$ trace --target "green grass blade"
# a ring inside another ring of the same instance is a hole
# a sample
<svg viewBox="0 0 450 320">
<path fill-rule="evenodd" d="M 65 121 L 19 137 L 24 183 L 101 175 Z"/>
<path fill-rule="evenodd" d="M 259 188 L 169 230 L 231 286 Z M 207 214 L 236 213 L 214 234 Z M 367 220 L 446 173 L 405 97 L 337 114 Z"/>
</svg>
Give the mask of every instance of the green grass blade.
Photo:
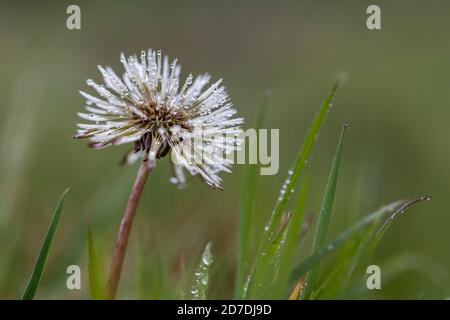
<svg viewBox="0 0 450 320">
<path fill-rule="evenodd" d="M 350 285 L 351 281 L 355 279 L 355 275 L 359 268 L 366 259 L 372 253 L 369 249 L 369 247 L 373 238 L 374 231 L 379 222 L 380 221 L 374 221 L 360 232 L 351 237 L 351 241 L 347 241 L 346 245 L 341 249 L 341 253 L 336 259 L 340 266 L 339 271 L 335 272 L 333 276 L 331 276 L 327 279 L 328 284 L 322 284 L 322 290 L 323 294 L 319 292 L 319 295 L 329 297 L 333 296 L 335 297 L 343 295 Z M 316 297 L 310 297 L 314 299 Z"/>
<path fill-rule="evenodd" d="M 376 246 L 380 239 L 381 239 L 385 232 L 390 226 L 397 217 L 405 212 L 404 210 L 402 211 L 397 211 L 393 213 L 378 230 L 376 234 L 373 242 L 375 247 Z M 420 202 L 424 200 L 428 201 L 432 199 L 431 196 L 427 196 L 413 200 L 416 202 Z"/>
<path fill-rule="evenodd" d="M 370 259 L 374 252 L 378 244 L 385 232 L 396 218 L 405 211 L 394 211 L 385 221 L 376 221 L 368 227 L 363 237 L 359 237 L 359 243 L 355 250 L 351 260 L 347 267 L 347 271 L 340 284 L 340 292 L 336 293 L 346 299 L 353 299 L 361 296 L 367 288 L 363 285 L 365 276 L 366 278 L 365 268 L 369 263 Z M 431 199 L 431 197 L 423 197 L 415 200 L 414 201 L 418 202 Z"/>
<path fill-rule="evenodd" d="M 312 247 L 312 252 L 314 253 L 324 246 L 327 240 L 329 228 L 331 220 L 332 209 L 337 183 L 341 158 L 343 150 L 344 135 L 348 124 L 346 123 L 341 130 L 335 155 L 332 164 L 329 176 L 321 206 L 315 230 Z M 315 267 L 311 269 L 306 279 L 305 286 L 306 284 L 306 290 L 302 292 L 306 298 L 312 287 L 314 289 L 320 270 L 320 262 Z"/>
<path fill-rule="evenodd" d="M 325 115 L 332 104 L 336 91 L 339 86 L 340 81 L 338 80 L 316 115 L 309 129 L 300 151 L 295 162 L 294 168 L 291 172 L 287 180 L 287 184 L 285 185 L 285 189 L 275 207 L 271 216 L 265 232 L 264 242 L 269 240 L 275 229 L 281 215 L 289 199 L 291 192 L 295 187 L 298 178 L 303 171 L 306 161 L 309 156 L 325 119 Z"/>
<path fill-rule="evenodd" d="M 247 164 L 245 167 L 243 185 L 240 199 L 239 218 L 238 244 L 237 265 L 235 288 L 235 296 L 241 298 L 248 266 L 249 256 L 249 246 L 251 227 L 251 218 L 254 206 L 257 181 L 257 173 L 258 165 L 254 164 Z M 259 109 L 255 126 L 256 131 L 262 127 L 266 113 L 267 103 L 269 95 L 265 93 L 263 100 Z"/>
<path fill-rule="evenodd" d="M 299 241 L 302 219 L 303 221 L 304 208 L 309 189 L 310 178 L 309 180 L 309 176 L 304 178 L 303 177 L 299 190 L 293 212 L 287 228 L 286 236 L 284 240 L 284 247 L 281 254 L 279 267 L 276 271 L 277 277 L 275 281 L 275 286 L 272 291 L 273 295 L 273 298 L 278 299 L 284 298 L 285 290 L 288 284 L 289 278 L 289 272 L 291 268 L 296 247 Z"/>
<path fill-rule="evenodd" d="M 349 285 L 355 280 L 355 276 L 364 268 L 366 261 L 366 257 L 370 257 L 371 253 L 368 247 L 371 242 L 374 232 L 381 221 L 374 221 L 374 222 L 353 236 L 339 249 L 339 253 L 334 259 L 334 263 L 330 265 L 317 285 L 317 289 L 314 289 L 309 298 L 312 299 L 327 299 L 345 296 Z M 349 216 L 351 222 L 357 221 L 368 212 L 368 209 L 374 205 L 378 187 L 377 179 L 378 175 L 377 170 L 369 170 L 365 166 L 363 170 L 359 169 L 357 182 L 353 188 L 352 195 L 352 200 L 348 209 L 351 213 Z"/>
<path fill-rule="evenodd" d="M 202 254 L 200 263 L 198 267 L 195 272 L 195 282 L 193 288 L 191 289 L 192 299 L 195 300 L 205 300 L 207 296 L 207 292 L 209 281 L 209 268 L 213 261 L 213 257 L 211 253 L 211 242 L 208 242 Z"/>
<path fill-rule="evenodd" d="M 312 268 L 323 260 L 327 256 L 334 251 L 348 239 L 353 235 L 360 231 L 378 219 L 381 219 L 390 214 L 396 214 L 400 212 L 405 211 L 411 206 L 419 202 L 429 199 L 429 197 L 422 197 L 412 200 L 404 200 L 396 201 L 381 208 L 363 218 L 358 222 L 338 235 L 335 239 L 319 249 L 319 250 L 312 254 L 296 267 L 294 269 L 291 274 L 291 280 L 294 282 L 299 279 Z"/>
<path fill-rule="evenodd" d="M 47 261 L 48 256 L 54 236 L 56 232 L 57 227 L 60 215 L 62 211 L 65 196 L 70 189 L 66 189 L 61 196 L 56 209 L 53 215 L 52 219 L 41 247 L 30 278 L 22 297 L 22 300 L 32 300 L 38 287 L 40 281 Z"/>
<path fill-rule="evenodd" d="M 317 285 L 311 292 L 308 299 L 329 299 L 335 297 L 342 297 L 352 281 L 355 279 L 355 272 L 364 260 L 364 258 L 370 255 L 368 248 L 373 235 L 375 228 L 379 221 L 373 221 L 372 223 L 359 232 L 350 237 L 341 248 L 338 255 L 334 258 L 333 263 L 324 274 L 322 278 L 318 281 Z"/>
<path fill-rule="evenodd" d="M 94 240 L 93 239 L 91 227 L 88 224 L 88 266 L 89 278 L 90 296 L 92 300 L 99 300 L 104 298 L 103 291 L 101 276 L 101 272 L 98 257 L 95 248 Z"/>
<path fill-rule="evenodd" d="M 362 271 L 363 266 L 367 266 L 367 262 L 372 255 L 375 249 L 374 238 L 381 219 L 379 219 L 370 224 L 364 231 L 359 234 L 355 236 L 354 245 L 354 251 L 348 264 L 346 267 L 346 272 L 344 276 L 340 282 L 339 292 L 336 293 L 342 295 L 349 296 L 353 290 L 349 290 L 352 281 L 358 277 L 357 273 Z M 358 278 L 363 278 L 361 276 Z"/>
<path fill-rule="evenodd" d="M 249 297 L 253 292 L 255 285 L 255 273 L 260 267 L 261 258 L 264 254 L 270 244 L 270 240 L 276 229 L 278 223 L 291 194 L 294 189 L 299 176 L 302 174 L 305 163 L 309 156 L 323 124 L 328 110 L 331 106 L 341 80 L 338 80 L 316 114 L 304 140 L 297 157 L 292 170 L 290 171 L 287 179 L 282 187 L 282 191 L 273 211 L 266 226 L 265 226 L 260 246 L 251 272 L 248 278 L 245 286 L 243 298 Z"/>
<path fill-rule="evenodd" d="M 366 275 L 362 266 L 368 265 L 370 259 L 384 234 L 388 228 L 392 225 L 393 221 L 405 212 L 405 210 L 399 210 L 394 212 L 383 222 L 377 221 L 369 231 L 370 231 L 367 237 L 362 241 L 357 253 L 351 269 L 349 271 L 347 282 L 343 284 L 343 286 L 347 285 L 345 295 L 346 297 L 357 296 L 368 288 L 360 284 L 364 283 L 363 279 Z M 426 196 L 413 200 L 412 204 L 426 200 L 431 200 L 431 196 Z M 355 279 L 358 284 L 350 287 L 350 279 L 351 277 Z M 357 281 L 361 279 L 361 282 Z"/>
<path fill-rule="evenodd" d="M 260 268 L 255 271 L 255 280 L 258 284 L 257 299 L 272 299 L 274 296 L 274 285 L 276 284 L 278 277 L 278 272 L 285 246 L 288 228 L 292 215 L 288 213 L 281 222 L 276 234 L 275 234 L 263 256 L 260 260 L 260 264 L 266 267 Z"/>
</svg>

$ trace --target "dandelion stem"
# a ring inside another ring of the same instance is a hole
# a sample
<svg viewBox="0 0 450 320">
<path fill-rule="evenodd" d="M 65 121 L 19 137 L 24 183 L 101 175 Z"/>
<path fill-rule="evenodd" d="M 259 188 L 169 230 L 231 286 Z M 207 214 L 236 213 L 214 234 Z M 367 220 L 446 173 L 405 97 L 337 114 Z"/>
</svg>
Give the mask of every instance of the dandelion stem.
<svg viewBox="0 0 450 320">
<path fill-rule="evenodd" d="M 120 226 L 116 241 L 113 257 L 108 278 L 106 296 L 107 299 L 115 299 L 117 289 L 120 278 L 122 268 L 132 224 L 141 194 L 148 176 L 154 165 L 150 165 L 150 161 L 144 161 L 139 168 L 137 176 L 129 196 L 128 200 Z"/>
</svg>

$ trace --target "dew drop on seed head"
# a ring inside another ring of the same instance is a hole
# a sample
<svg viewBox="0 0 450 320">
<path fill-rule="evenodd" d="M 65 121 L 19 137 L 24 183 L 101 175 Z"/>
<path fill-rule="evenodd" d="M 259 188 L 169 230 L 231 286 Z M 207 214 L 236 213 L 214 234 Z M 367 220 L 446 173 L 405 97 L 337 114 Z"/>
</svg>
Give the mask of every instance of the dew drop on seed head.
<svg viewBox="0 0 450 320">
<path fill-rule="evenodd" d="M 171 183 L 176 184 L 178 183 L 178 179 L 174 177 L 170 177 L 169 180 Z"/>
</svg>

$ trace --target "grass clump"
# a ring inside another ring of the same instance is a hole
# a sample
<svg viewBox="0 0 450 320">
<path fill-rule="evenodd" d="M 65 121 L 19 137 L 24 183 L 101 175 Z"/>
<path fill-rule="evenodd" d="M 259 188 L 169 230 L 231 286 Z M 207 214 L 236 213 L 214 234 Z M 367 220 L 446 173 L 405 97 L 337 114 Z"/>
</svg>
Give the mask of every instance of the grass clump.
<svg viewBox="0 0 450 320">
<path fill-rule="evenodd" d="M 348 123 L 344 125 L 340 133 L 336 150 L 332 165 L 314 230 L 311 253 L 295 265 L 294 258 L 303 238 L 299 236 L 302 223 L 306 223 L 303 213 L 308 194 L 310 175 L 306 175 L 306 164 L 331 106 L 340 83 L 338 80 L 319 109 L 307 133 L 294 164 L 282 186 L 277 202 L 264 228 L 258 249 L 247 274 L 246 282 L 242 283 L 243 266 L 246 262 L 241 261 L 243 248 L 241 243 L 238 259 L 238 277 L 235 299 L 288 299 L 343 298 L 360 298 L 364 291 L 364 275 L 363 271 L 383 234 L 393 221 L 397 217 L 412 205 L 431 198 L 427 196 L 393 202 L 363 217 L 337 236 L 334 240 L 328 241 L 333 209 L 333 205 L 341 159 L 343 152 L 344 136 Z M 249 228 L 248 221 L 253 205 L 249 196 L 254 194 L 256 185 L 253 168 L 247 168 L 242 194 L 240 215 L 245 224 L 240 226 L 240 237 Z M 323 260 L 332 253 L 338 251 L 337 256 L 326 272 L 322 272 Z M 298 183 L 300 185 L 297 195 L 297 199 L 292 209 L 287 206 Z"/>
</svg>

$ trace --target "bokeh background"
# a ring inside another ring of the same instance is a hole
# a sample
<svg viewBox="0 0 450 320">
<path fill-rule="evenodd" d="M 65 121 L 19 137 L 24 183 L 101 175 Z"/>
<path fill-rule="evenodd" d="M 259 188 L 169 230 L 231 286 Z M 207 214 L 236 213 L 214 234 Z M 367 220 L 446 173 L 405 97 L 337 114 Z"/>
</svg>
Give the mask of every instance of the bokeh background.
<svg viewBox="0 0 450 320">
<path fill-rule="evenodd" d="M 382 266 L 383 289 L 367 294 L 367 298 L 440 299 L 449 297 L 450 187 L 450 150 L 448 146 L 450 110 L 450 2 L 444 1 L 376 1 L 382 11 L 382 30 L 370 32 L 366 27 L 366 7 L 374 1 L 68 1 L 10 3 L 2 1 L 0 11 L 0 299 L 13 299 L 21 296 L 56 203 L 63 190 L 70 187 L 54 244 L 37 296 L 41 299 L 88 299 L 87 270 L 87 225 L 91 225 L 96 245 L 106 271 L 122 212 L 137 168 L 117 165 L 126 148 L 117 147 L 98 151 L 89 150 L 84 142 L 70 139 L 84 102 L 77 90 L 89 90 L 84 79 L 101 80 L 96 64 L 110 65 L 120 74 L 119 52 L 130 54 L 145 48 L 161 49 L 181 62 L 184 76 L 208 71 L 215 78 L 223 77 L 233 102 L 250 128 L 266 89 L 272 91 L 265 127 L 280 129 L 280 171 L 278 175 L 259 177 L 253 234 L 256 239 L 278 196 L 278 191 L 300 145 L 310 121 L 339 74 L 344 73 L 350 77 L 339 93 L 311 158 L 312 190 L 307 209 L 309 213 L 317 213 L 337 139 L 338 130 L 344 121 L 350 122 L 336 198 L 332 229 L 333 235 L 351 224 L 356 206 L 369 210 L 393 200 L 428 194 L 433 195 L 433 201 L 415 207 L 395 222 L 378 249 L 372 262 Z M 159 162 L 146 187 L 137 215 L 119 291 L 119 298 L 188 298 L 191 276 L 206 241 L 212 241 L 215 262 L 211 277 L 210 298 L 228 298 L 232 297 L 238 212 L 243 166 L 236 166 L 233 174 L 224 176 L 224 192 L 212 191 L 196 179 L 189 179 L 187 189 L 181 192 L 168 182 L 170 168 L 166 159 Z M 67 265 L 80 265 L 83 278 L 82 290 L 68 291 L 65 284 Z M 81 8 L 82 30 L 71 31 L 66 28 L 66 7 L 77 3 Z"/>
</svg>

